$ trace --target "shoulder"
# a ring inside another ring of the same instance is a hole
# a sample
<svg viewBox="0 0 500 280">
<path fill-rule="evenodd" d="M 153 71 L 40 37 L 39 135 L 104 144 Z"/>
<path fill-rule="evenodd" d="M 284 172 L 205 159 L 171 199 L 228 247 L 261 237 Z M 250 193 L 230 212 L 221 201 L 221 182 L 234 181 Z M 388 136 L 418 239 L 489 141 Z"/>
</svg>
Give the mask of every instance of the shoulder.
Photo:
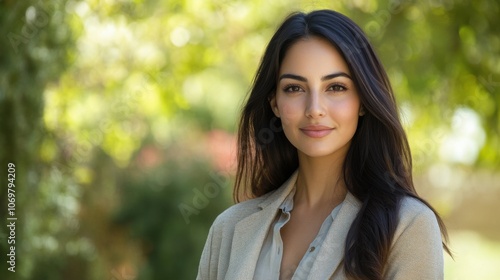
<svg viewBox="0 0 500 280">
<path fill-rule="evenodd" d="M 411 197 L 405 197 L 401 202 L 399 214 L 399 222 L 395 232 L 388 261 L 388 267 L 386 273 L 385 278 L 390 279 L 443 279 L 443 254 L 441 234 L 440 229 L 435 213 L 425 204 L 419 200 Z"/>
<path fill-rule="evenodd" d="M 274 191 L 269 193 L 262 196 L 244 201 L 231 206 L 217 216 L 212 226 L 215 229 L 234 228 L 235 224 L 245 218 L 257 212 L 262 209 L 260 205 L 271 195 Z"/>
<path fill-rule="evenodd" d="M 428 238 L 432 238 L 437 241 L 436 244 L 441 244 L 441 233 L 438 221 L 435 213 L 428 206 L 418 199 L 411 197 L 406 197 L 402 199 L 399 212 L 399 222 L 394 235 L 394 242 L 397 242 L 401 235 L 414 235 L 416 239 Z"/>
<path fill-rule="evenodd" d="M 434 212 L 425 204 L 421 201 L 415 198 L 407 196 L 402 199 L 399 212 L 399 227 L 406 227 L 411 225 L 415 223 L 421 224 L 426 224 L 431 227 L 437 226 L 439 229 L 436 216 Z"/>
</svg>

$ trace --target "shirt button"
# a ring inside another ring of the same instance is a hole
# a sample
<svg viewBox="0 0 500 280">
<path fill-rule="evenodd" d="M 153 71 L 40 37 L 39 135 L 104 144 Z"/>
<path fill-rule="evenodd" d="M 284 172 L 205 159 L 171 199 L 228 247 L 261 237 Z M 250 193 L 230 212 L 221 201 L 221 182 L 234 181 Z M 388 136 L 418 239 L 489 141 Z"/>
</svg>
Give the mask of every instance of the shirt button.
<svg viewBox="0 0 500 280">
<path fill-rule="evenodd" d="M 313 252 L 315 249 L 314 245 L 313 247 L 310 248 L 309 252 Z"/>
</svg>

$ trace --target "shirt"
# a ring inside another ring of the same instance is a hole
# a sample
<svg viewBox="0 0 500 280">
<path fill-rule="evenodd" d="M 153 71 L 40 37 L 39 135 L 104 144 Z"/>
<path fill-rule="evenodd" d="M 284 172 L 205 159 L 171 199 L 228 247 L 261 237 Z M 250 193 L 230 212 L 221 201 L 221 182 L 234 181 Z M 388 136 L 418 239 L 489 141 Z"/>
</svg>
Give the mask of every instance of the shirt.
<svg viewBox="0 0 500 280">
<path fill-rule="evenodd" d="M 254 277 L 255 280 L 275 280 L 279 279 L 282 256 L 283 248 L 283 244 L 280 232 L 281 228 L 290 220 L 291 212 L 293 209 L 293 200 L 295 193 L 295 187 L 280 206 L 275 219 L 271 226 L 265 239 L 258 259 Z M 343 203 L 341 203 L 332 210 L 323 223 L 317 235 L 310 245 L 295 271 L 284 271 L 285 274 L 293 275 L 292 280 L 297 280 L 306 279 L 315 260 L 320 247 L 327 234 L 335 234 L 328 232 Z"/>
<path fill-rule="evenodd" d="M 197 280 L 253 280 L 258 278 L 255 276 L 258 259 L 268 232 L 274 223 L 280 207 L 295 186 L 298 171 L 296 171 L 279 188 L 261 196 L 238 203 L 228 208 L 216 218 L 211 227 L 200 260 L 198 271 Z M 427 205 L 412 197 L 406 196 L 400 201 L 399 220 L 394 233 L 383 279 L 398 280 L 418 279 L 435 280 L 444 280 L 443 271 L 444 266 L 442 240 L 439 224 L 434 213 Z M 307 277 L 308 280 L 349 280 L 345 272 L 343 262 L 346 240 L 352 224 L 364 204 L 351 193 L 348 192 L 320 247 L 315 249 L 317 255 Z"/>
</svg>

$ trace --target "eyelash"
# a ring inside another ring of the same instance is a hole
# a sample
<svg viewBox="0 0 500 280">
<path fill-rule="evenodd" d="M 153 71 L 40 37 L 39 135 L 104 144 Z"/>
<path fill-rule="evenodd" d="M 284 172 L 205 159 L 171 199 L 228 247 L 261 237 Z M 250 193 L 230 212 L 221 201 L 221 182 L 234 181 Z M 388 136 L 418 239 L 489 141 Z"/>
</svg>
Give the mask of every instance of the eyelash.
<svg viewBox="0 0 500 280">
<path fill-rule="evenodd" d="M 346 91 L 347 89 L 348 88 L 344 85 L 339 83 L 337 83 L 330 85 L 328 88 L 328 89 L 333 88 L 341 88 L 338 90 L 333 90 L 336 91 Z"/>
<path fill-rule="evenodd" d="M 297 92 L 301 90 L 301 87 L 299 85 L 291 84 L 290 85 L 286 85 L 283 89 L 284 92 L 292 93 L 293 92 Z M 298 90 L 291 90 L 294 88 L 298 88 Z"/>
<path fill-rule="evenodd" d="M 291 85 L 286 85 L 283 89 L 284 92 L 291 93 L 300 91 L 302 89 L 299 85 L 293 84 L 289 84 Z M 333 84 L 328 86 L 328 91 L 331 87 L 333 91 L 337 92 L 342 91 L 346 91 L 348 88 L 344 85 L 340 83 L 335 83 Z M 297 88 L 299 90 L 292 90 L 293 88 Z M 337 88 L 337 90 L 336 90 L 332 88 Z"/>
</svg>

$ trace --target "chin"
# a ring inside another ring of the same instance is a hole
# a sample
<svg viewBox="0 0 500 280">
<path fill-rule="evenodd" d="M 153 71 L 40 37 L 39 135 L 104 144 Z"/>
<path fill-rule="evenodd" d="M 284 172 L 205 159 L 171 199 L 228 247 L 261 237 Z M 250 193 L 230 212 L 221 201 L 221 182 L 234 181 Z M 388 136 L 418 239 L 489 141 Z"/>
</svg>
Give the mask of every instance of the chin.
<svg viewBox="0 0 500 280">
<path fill-rule="evenodd" d="M 306 156 L 313 158 L 318 158 L 330 156 L 336 153 L 337 152 L 339 152 L 339 150 L 301 150 L 303 151 L 299 151 Z"/>
<path fill-rule="evenodd" d="M 311 158 L 319 158 L 338 155 L 342 154 L 344 157 L 347 152 L 349 146 L 348 144 L 350 143 L 346 143 L 346 145 L 338 146 L 334 146 L 333 148 L 330 144 L 328 147 L 313 147 L 309 146 L 302 149 L 299 147 L 297 148 L 299 153 Z"/>
</svg>

